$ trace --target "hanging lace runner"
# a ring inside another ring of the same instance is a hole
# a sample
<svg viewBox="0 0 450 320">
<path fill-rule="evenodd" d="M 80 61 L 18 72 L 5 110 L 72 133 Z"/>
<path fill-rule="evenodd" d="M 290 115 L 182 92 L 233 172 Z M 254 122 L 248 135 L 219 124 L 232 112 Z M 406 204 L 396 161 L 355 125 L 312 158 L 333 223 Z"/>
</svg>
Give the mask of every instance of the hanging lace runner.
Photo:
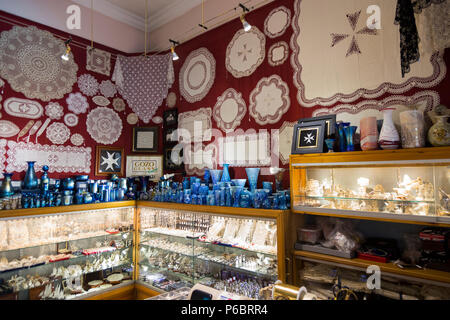
<svg viewBox="0 0 450 320">
<path fill-rule="evenodd" d="M 149 123 L 159 107 L 167 96 L 168 92 L 174 81 L 174 74 L 171 54 L 161 55 L 128 57 L 118 56 L 114 72 L 112 78 L 115 82 L 120 94 L 125 98 L 130 107 L 144 123 Z"/>
</svg>

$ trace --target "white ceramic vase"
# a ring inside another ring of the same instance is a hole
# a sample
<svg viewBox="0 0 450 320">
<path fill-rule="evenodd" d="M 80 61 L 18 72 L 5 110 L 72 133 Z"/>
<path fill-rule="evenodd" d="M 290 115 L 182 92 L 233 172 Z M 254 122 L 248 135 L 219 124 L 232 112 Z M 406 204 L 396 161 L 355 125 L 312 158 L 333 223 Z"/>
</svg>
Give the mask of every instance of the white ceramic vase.
<svg viewBox="0 0 450 320">
<path fill-rule="evenodd" d="M 382 149 L 397 149 L 400 144 L 400 137 L 398 132 L 394 124 L 392 115 L 393 115 L 394 108 L 384 108 L 383 111 L 383 123 L 382 127 L 378 141 L 379 144 Z"/>
</svg>

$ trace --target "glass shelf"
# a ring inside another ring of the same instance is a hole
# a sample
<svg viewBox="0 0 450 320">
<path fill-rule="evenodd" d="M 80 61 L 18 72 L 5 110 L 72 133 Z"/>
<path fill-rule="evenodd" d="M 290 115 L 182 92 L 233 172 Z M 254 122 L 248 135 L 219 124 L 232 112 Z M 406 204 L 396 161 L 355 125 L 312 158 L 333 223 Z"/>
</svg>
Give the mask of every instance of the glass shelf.
<svg viewBox="0 0 450 320">
<path fill-rule="evenodd" d="M 373 198 L 351 197 L 347 197 L 327 196 L 296 196 L 296 200 L 304 198 L 314 200 L 334 200 L 355 201 L 383 201 L 388 202 L 411 203 L 427 203 L 434 204 L 434 200 L 411 200 L 393 199 Z"/>
<path fill-rule="evenodd" d="M 175 254 L 179 254 L 186 257 L 190 258 L 194 258 L 199 256 L 199 255 L 203 253 L 199 253 L 195 254 L 195 253 L 190 254 L 186 252 L 180 252 L 164 248 L 155 246 L 144 242 L 141 242 L 140 245 L 142 247 L 154 249 L 157 249 L 166 252 Z M 193 251 L 193 249 L 189 249 L 192 251 Z"/>
</svg>

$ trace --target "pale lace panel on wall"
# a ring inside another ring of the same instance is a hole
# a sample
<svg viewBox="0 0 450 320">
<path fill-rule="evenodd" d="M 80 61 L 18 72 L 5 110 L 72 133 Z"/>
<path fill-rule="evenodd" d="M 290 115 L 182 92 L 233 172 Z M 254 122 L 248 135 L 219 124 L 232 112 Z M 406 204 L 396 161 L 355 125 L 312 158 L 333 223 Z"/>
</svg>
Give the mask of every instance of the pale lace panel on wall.
<svg viewBox="0 0 450 320">
<path fill-rule="evenodd" d="M 373 116 L 380 120 L 383 119 L 382 109 L 387 105 L 396 109 L 393 114 L 394 123 L 400 127 L 399 114 L 400 112 L 413 109 L 417 109 L 424 112 L 430 111 L 440 103 L 440 99 L 439 94 L 435 91 L 421 91 L 409 97 L 401 96 L 392 96 L 382 100 L 364 101 L 355 105 L 339 105 L 332 108 L 323 108 L 315 110 L 312 115 L 314 116 L 321 116 L 331 114 L 336 114 L 336 121 L 342 120 L 351 123 L 351 125 L 358 126 L 357 130 L 359 133 L 360 121 L 363 118 Z"/>
<path fill-rule="evenodd" d="M 91 147 L 86 148 L 67 146 L 44 145 L 20 142 L 8 141 L 7 164 L 6 172 L 17 172 L 26 171 L 27 167 L 27 161 L 36 161 L 36 171 L 42 171 L 42 165 L 48 165 L 50 173 L 56 172 L 61 173 L 90 173 L 91 157 Z"/>
<path fill-rule="evenodd" d="M 188 131 L 190 135 L 190 141 L 195 142 L 210 141 L 212 137 L 212 130 L 211 132 L 212 124 L 211 118 L 212 116 L 212 108 L 199 108 L 201 109 L 178 114 L 178 129 L 184 129 Z"/>
<path fill-rule="evenodd" d="M 360 98 L 374 99 L 388 92 L 398 94 L 405 92 L 414 87 L 427 88 L 434 86 L 444 78 L 446 70 L 441 54 L 424 54 L 420 61 L 411 65 L 411 71 L 402 79 L 400 65 L 400 54 L 398 25 L 393 24 L 397 0 L 344 0 L 340 1 L 328 0 L 305 1 L 297 0 L 295 4 L 295 16 L 292 24 L 294 31 L 291 41 L 292 54 L 291 61 L 294 71 L 294 82 L 298 90 L 297 99 L 302 106 L 311 107 L 318 105 L 329 106 L 338 102 L 350 103 Z M 371 29 L 367 27 L 367 20 L 372 19 L 365 11 L 371 5 L 378 5 L 381 10 L 381 30 Z"/>
<path fill-rule="evenodd" d="M 6 151 L 7 140 L 3 139 L 0 139 L 0 178 L 2 179 L 4 178 L 3 173 L 5 170 Z"/>
<path fill-rule="evenodd" d="M 222 137 L 218 139 L 219 148 L 219 163 L 221 164 L 225 163 L 235 167 L 256 166 L 267 166 L 271 164 L 270 151 L 270 133 L 263 131 L 258 133 L 228 135 L 227 137 Z"/>
<path fill-rule="evenodd" d="M 111 57 L 110 53 L 99 49 L 88 46 L 87 49 L 87 60 L 86 69 L 90 71 L 96 72 L 103 75 L 110 76 L 111 68 L 111 62 L 110 64 Z"/>
<path fill-rule="evenodd" d="M 293 136 L 293 131 L 294 127 L 297 122 L 289 122 L 285 121 L 279 130 L 279 153 L 280 161 L 285 165 L 289 163 L 289 157 L 291 153 L 292 140 Z"/>
</svg>

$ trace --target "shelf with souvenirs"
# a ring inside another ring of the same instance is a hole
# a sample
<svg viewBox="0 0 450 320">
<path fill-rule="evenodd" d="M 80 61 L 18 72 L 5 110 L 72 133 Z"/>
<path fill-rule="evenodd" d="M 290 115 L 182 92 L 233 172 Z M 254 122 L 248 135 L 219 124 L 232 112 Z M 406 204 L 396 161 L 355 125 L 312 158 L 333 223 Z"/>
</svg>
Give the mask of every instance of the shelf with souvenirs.
<svg viewBox="0 0 450 320">
<path fill-rule="evenodd" d="M 220 290 L 225 289 L 255 299 L 259 299 L 259 290 L 274 282 L 284 276 L 284 235 L 277 232 L 283 225 L 283 221 L 286 211 L 254 209 L 250 212 L 242 208 L 223 208 L 212 206 L 200 206 L 179 204 L 175 207 L 168 203 L 139 201 L 137 205 L 138 209 L 139 230 L 138 234 L 139 242 L 139 272 L 137 279 L 158 291 L 166 292 L 200 283 Z"/>
<path fill-rule="evenodd" d="M 0 299 L 24 300 L 49 299 L 67 299 L 82 298 L 85 294 L 106 289 L 133 278 L 134 224 L 135 206 L 123 206 L 101 209 L 98 204 L 90 204 L 79 211 L 55 213 L 56 208 L 45 208 L 33 209 L 33 215 L 7 216 L 7 214 L 30 209 L 3 211 L 0 221 Z"/>
</svg>

